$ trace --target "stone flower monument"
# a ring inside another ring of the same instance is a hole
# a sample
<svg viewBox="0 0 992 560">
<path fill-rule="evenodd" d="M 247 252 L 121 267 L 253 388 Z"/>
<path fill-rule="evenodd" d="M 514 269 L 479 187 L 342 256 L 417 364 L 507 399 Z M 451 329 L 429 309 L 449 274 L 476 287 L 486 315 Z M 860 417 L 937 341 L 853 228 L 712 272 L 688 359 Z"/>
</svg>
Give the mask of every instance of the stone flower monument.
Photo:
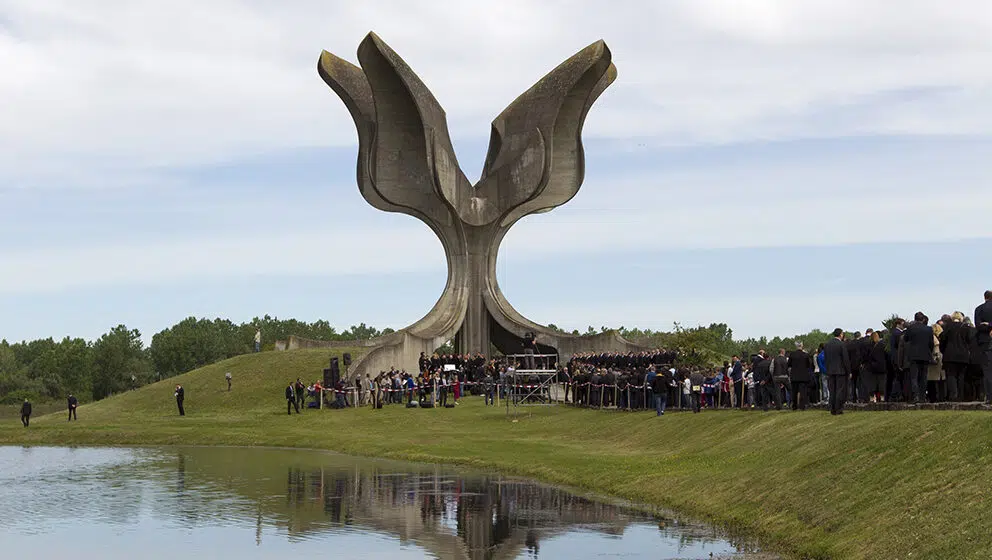
<svg viewBox="0 0 992 560">
<path fill-rule="evenodd" d="M 318 61 L 318 74 L 342 100 L 352 116 L 358 133 L 357 183 L 366 202 L 383 211 L 404 213 L 418 218 L 434 231 L 444 247 L 448 265 L 447 284 L 435 305 L 421 320 L 399 331 L 368 341 L 369 352 L 356 362 L 350 374 L 378 373 L 393 366 L 415 372 L 420 351 L 428 353 L 453 338 L 456 352 L 490 355 L 490 343 L 505 354 L 520 353 L 524 334 L 535 333 L 539 350 L 567 360 L 573 353 L 591 351 L 625 351 L 639 349 L 613 332 L 583 336 L 562 334 L 526 319 L 509 304 L 496 282 L 497 249 L 510 227 L 526 215 L 549 211 L 569 201 L 578 191 L 584 179 L 584 156 L 580 133 L 588 110 L 618 75 L 605 42 L 599 40 L 573 55 L 517 98 L 493 121 L 489 148 L 480 180 L 473 186 L 459 167 L 448 132 L 444 110 L 415 72 L 381 38 L 370 32 L 357 49 L 360 68 L 324 50 Z"/>
</svg>

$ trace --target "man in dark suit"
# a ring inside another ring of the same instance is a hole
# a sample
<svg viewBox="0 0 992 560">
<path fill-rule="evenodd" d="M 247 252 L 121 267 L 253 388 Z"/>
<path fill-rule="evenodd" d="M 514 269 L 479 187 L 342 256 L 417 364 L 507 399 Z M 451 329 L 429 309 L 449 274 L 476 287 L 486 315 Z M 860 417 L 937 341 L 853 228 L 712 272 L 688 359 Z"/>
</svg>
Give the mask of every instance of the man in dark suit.
<svg viewBox="0 0 992 560">
<path fill-rule="evenodd" d="M 934 336 L 933 329 L 928 324 L 928 318 L 921 312 L 917 312 L 914 316 L 914 321 L 903 334 L 904 356 L 904 361 L 909 363 L 909 379 L 913 394 L 914 403 L 926 402 L 927 370 L 933 357 L 934 343 Z"/>
<path fill-rule="evenodd" d="M 985 404 L 992 404 L 992 289 L 984 293 L 984 303 L 975 308 L 974 323 L 976 330 L 977 343 L 980 349 L 979 356 L 982 362 L 985 399 Z"/>
<path fill-rule="evenodd" d="M 872 337 L 874 330 L 868 327 L 860 341 L 860 360 L 859 383 L 857 388 L 858 402 L 864 403 L 868 402 L 872 391 L 868 389 L 868 385 L 874 381 L 869 365 L 871 352 L 875 344 Z"/>
<path fill-rule="evenodd" d="M 777 356 L 773 358 L 771 367 L 774 390 L 778 392 L 778 403 L 791 400 L 791 389 L 789 377 L 788 359 L 785 348 L 780 348 Z M 783 396 L 783 387 L 786 394 Z"/>
<path fill-rule="evenodd" d="M 811 380 L 811 376 L 813 369 L 813 361 L 811 356 L 804 351 L 802 342 L 796 342 L 796 349 L 791 352 L 788 357 L 788 368 L 792 391 L 792 401 L 791 405 L 793 410 L 805 410 L 808 403 L 808 386 Z"/>
<path fill-rule="evenodd" d="M 180 417 L 185 415 L 184 406 L 184 388 L 180 385 L 176 385 L 174 396 L 175 396 Z"/>
<path fill-rule="evenodd" d="M 758 354 L 759 359 L 755 362 L 753 376 L 760 399 L 763 411 L 768 411 L 769 404 L 774 403 L 777 410 L 781 410 L 781 398 L 771 370 L 773 362 L 767 355 L 763 349 Z"/>
<path fill-rule="evenodd" d="M 70 393 L 67 398 L 68 414 L 68 421 L 76 420 L 76 411 L 78 404 L 78 400 L 74 395 Z"/>
<path fill-rule="evenodd" d="M 843 330 L 837 327 L 832 334 L 833 338 L 824 345 L 824 356 L 828 379 L 828 390 L 830 397 L 830 410 L 832 415 L 842 414 L 847 392 L 847 384 L 851 375 L 851 365 L 848 353 L 843 342 Z"/>
<path fill-rule="evenodd" d="M 957 311 L 945 321 L 943 330 L 939 336 L 939 344 L 944 371 L 946 372 L 946 380 L 948 400 L 952 402 L 959 401 L 963 393 L 965 375 L 972 358 L 972 347 L 975 342 L 975 331 L 966 327 L 963 314 Z"/>
<path fill-rule="evenodd" d="M 913 321 L 902 335 L 903 353 L 903 363 L 909 363 L 909 383 L 913 393 L 913 403 L 926 402 L 927 380 L 927 370 L 933 357 L 933 327 L 927 325 L 928 320 L 926 315 L 921 311 L 917 311 L 913 317 Z"/>
<path fill-rule="evenodd" d="M 295 384 L 292 382 L 288 384 L 285 390 L 285 395 L 287 402 L 287 413 L 288 415 L 292 413 L 291 411 L 295 406 L 296 413 L 299 414 L 300 413 L 300 409 L 297 401 L 296 394 Z"/>
</svg>

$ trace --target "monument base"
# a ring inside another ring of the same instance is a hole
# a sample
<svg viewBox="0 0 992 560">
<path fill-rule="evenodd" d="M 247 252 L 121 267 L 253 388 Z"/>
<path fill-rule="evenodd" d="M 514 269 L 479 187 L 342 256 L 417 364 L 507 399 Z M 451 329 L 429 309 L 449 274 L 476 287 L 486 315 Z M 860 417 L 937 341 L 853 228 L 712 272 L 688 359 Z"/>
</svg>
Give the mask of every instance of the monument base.
<svg viewBox="0 0 992 560">
<path fill-rule="evenodd" d="M 367 375 L 373 377 L 392 368 L 413 373 L 419 372 L 419 359 L 421 352 L 429 356 L 439 347 L 450 341 L 446 338 L 417 336 L 407 328 L 387 335 L 371 339 L 350 341 L 318 341 L 292 336 L 283 344 L 277 345 L 288 350 L 312 348 L 367 348 L 366 352 L 353 362 L 347 373 L 348 380 Z M 536 324 L 515 327 L 512 332 L 493 320 L 491 324 L 493 337 L 492 344 L 503 354 L 519 354 L 522 348 L 523 335 L 529 331 L 535 334 L 539 354 L 558 354 L 558 363 L 567 363 L 574 354 L 616 352 L 620 353 L 639 352 L 648 349 L 628 341 L 613 330 L 589 335 L 572 335 L 558 332 Z M 488 357 L 491 353 L 478 350 L 458 352 L 463 354 L 480 352 Z"/>
</svg>

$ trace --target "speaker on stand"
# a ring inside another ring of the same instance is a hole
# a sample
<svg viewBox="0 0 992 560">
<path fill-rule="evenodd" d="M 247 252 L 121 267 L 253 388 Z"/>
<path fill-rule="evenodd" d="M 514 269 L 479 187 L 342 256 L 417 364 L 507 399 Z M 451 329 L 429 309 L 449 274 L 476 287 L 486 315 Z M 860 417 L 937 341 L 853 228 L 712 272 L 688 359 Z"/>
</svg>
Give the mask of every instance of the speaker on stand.
<svg viewBox="0 0 992 560">
<path fill-rule="evenodd" d="M 342 356 L 343 360 L 343 364 L 345 367 L 345 373 L 344 377 L 347 381 L 348 375 L 348 370 L 352 362 L 351 354 L 346 352 Z M 355 402 L 353 403 L 354 407 L 358 408 L 357 395 L 355 393 L 353 401 Z"/>
</svg>

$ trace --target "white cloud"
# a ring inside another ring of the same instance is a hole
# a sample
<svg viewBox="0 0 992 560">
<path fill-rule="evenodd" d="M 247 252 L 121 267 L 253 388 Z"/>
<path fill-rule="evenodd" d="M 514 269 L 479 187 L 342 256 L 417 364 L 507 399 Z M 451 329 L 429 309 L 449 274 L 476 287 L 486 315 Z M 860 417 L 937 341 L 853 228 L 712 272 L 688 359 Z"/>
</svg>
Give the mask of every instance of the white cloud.
<svg viewBox="0 0 992 560">
<path fill-rule="evenodd" d="M 343 106 L 316 76 L 315 63 L 321 47 L 353 60 L 358 42 L 369 29 L 374 29 L 418 70 L 447 109 L 453 133 L 458 137 L 487 138 L 489 119 L 559 61 L 600 36 L 612 47 L 621 77 L 589 116 L 588 136 L 649 137 L 666 144 L 877 133 L 988 134 L 992 129 L 992 68 L 986 63 L 992 46 L 992 5 L 982 1 L 924 2 L 794 2 L 763 0 L 733 3 L 691 0 L 650 5 L 506 0 L 496 3 L 370 1 L 273 4 L 230 0 L 206 3 L 189 0 L 79 3 L 66 1 L 3 0 L 0 30 L 0 93 L 6 102 L 0 107 L 0 181 L 6 185 L 36 183 L 36 173 L 59 171 L 67 178 L 108 173 L 89 164 L 91 157 L 115 170 L 215 161 L 260 151 L 354 142 L 355 133 Z M 862 106 L 857 118 L 836 120 L 822 114 Z M 893 92 L 925 92 L 913 101 L 895 102 L 883 96 Z M 471 173 L 481 165 L 481 160 L 461 162 Z"/>
<path fill-rule="evenodd" d="M 241 278 L 264 275 L 293 276 L 392 273 L 423 269 L 443 263 L 443 251 L 439 242 L 425 228 L 399 228 L 385 232 L 326 229 L 270 235 L 250 233 L 202 239 L 177 237 L 161 241 L 141 243 L 124 242 L 69 246 L 64 248 L 24 251 L 12 250 L 3 255 L 5 273 L 0 278 L 0 293 L 34 293 L 93 286 L 148 284 L 165 285 L 182 280 L 224 278 Z"/>
</svg>

